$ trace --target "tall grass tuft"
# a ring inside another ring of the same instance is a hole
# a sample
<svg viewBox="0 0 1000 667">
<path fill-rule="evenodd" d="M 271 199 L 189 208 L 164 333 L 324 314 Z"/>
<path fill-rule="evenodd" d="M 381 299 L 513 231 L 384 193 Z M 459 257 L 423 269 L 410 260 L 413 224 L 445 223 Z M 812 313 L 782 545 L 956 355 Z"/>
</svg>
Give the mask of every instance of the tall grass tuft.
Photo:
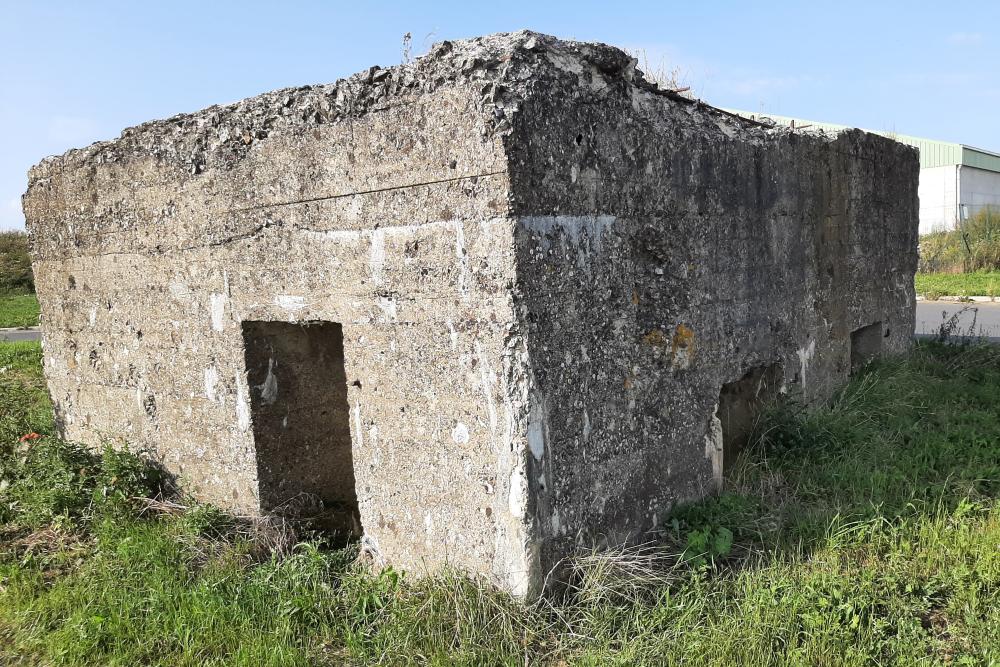
<svg viewBox="0 0 1000 667">
<path fill-rule="evenodd" d="M 992 207 L 985 207 L 954 230 L 936 232 L 922 236 L 920 240 L 920 250 L 919 273 L 967 273 L 981 271 L 1000 271 L 1000 211 Z"/>
</svg>

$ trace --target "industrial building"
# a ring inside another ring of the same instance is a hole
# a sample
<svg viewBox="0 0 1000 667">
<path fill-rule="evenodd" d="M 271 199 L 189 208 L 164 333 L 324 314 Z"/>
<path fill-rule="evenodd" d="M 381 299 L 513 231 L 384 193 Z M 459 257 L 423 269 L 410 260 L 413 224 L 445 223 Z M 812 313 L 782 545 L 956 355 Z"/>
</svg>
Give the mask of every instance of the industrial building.
<svg viewBox="0 0 1000 667">
<path fill-rule="evenodd" d="M 884 131 L 866 130 L 917 147 L 920 153 L 919 200 L 920 234 L 955 228 L 959 222 L 989 206 L 1000 207 L 1000 154 L 962 144 L 904 135 Z M 777 115 L 729 109 L 726 110 L 754 120 L 785 125 L 806 130 L 837 132 L 851 128 L 848 126 Z"/>
</svg>

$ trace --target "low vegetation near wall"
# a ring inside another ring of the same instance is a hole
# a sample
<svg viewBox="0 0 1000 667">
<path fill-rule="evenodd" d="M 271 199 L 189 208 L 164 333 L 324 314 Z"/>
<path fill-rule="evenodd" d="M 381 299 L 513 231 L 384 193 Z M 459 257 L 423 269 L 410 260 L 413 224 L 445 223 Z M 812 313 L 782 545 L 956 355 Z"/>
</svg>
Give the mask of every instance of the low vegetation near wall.
<svg viewBox="0 0 1000 667">
<path fill-rule="evenodd" d="M 171 494 L 167 481 L 141 457 L 110 449 L 93 453 L 56 437 L 40 367 L 40 347 L 33 344 L 0 344 L 0 664 L 298 665 L 315 664 L 648 664 L 747 665 L 775 664 L 1000 664 L 1000 419 L 995 406 L 1000 387 L 1000 347 L 921 345 L 908 357 L 868 366 L 825 408 L 773 405 L 756 427 L 753 445 L 729 475 L 724 494 L 676 509 L 647 549 L 581 554 L 566 592 L 550 601 L 521 602 L 479 581 L 452 574 L 423 579 L 391 570 L 373 573 L 353 547 L 333 548 L 321 535 L 275 522 L 251 522 Z"/>
<path fill-rule="evenodd" d="M 915 281 L 917 294 L 933 300 L 942 296 L 979 296 L 1000 297 L 1000 210 L 985 208 L 954 230 L 937 232 L 920 237 L 918 272 Z"/>
<path fill-rule="evenodd" d="M 38 302 L 34 295 L 34 285 L 30 259 L 28 252 L 27 236 L 21 232 L 0 232 L 0 328 L 34 326 L 38 324 L 39 310 Z"/>
<path fill-rule="evenodd" d="M 919 272 L 924 273 L 953 273 L 994 272 L 1000 271 L 1000 210 L 985 208 L 964 222 L 956 230 L 936 232 L 920 237 L 920 251 Z"/>
<path fill-rule="evenodd" d="M 22 232 L 8 231 L 0 233 L 0 295 L 9 294 L 25 294 L 34 292 L 34 284 L 26 234 Z"/>
<path fill-rule="evenodd" d="M 916 293 L 932 300 L 944 296 L 957 296 L 961 297 L 982 296 L 1000 298 L 1000 272 L 986 271 L 979 271 L 971 273 L 917 273 L 915 277 Z"/>
</svg>

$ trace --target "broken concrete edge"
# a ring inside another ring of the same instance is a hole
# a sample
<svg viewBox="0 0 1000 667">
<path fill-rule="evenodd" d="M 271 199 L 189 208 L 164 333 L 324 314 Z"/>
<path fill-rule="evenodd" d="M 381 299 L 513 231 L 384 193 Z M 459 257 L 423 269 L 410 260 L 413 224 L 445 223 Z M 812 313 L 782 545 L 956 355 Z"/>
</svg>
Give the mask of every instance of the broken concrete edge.
<svg viewBox="0 0 1000 667">
<path fill-rule="evenodd" d="M 503 86 L 489 85 L 505 79 L 500 68 L 516 54 L 552 52 L 556 57 L 568 53 L 594 64 L 603 75 L 621 78 L 640 89 L 711 114 L 735 128 L 758 130 L 768 135 L 795 134 L 794 128 L 762 123 L 663 88 L 648 79 L 637 66 L 639 60 L 608 44 L 565 40 L 528 30 L 511 33 L 500 33 L 467 40 L 438 42 L 414 61 L 384 68 L 377 65 L 332 83 L 295 86 L 258 94 L 238 101 L 147 122 L 124 129 L 118 138 L 100 141 L 45 158 L 28 170 L 29 192 L 35 182 L 46 178 L 52 171 L 74 164 L 117 162 L 149 151 L 158 161 L 175 160 L 197 173 L 207 168 L 208 155 L 224 150 L 228 159 L 244 157 L 252 145 L 288 124 L 320 126 L 381 110 L 386 99 L 412 93 L 426 94 L 445 84 L 464 80 L 483 82 L 483 109 L 494 108 L 498 123 L 494 130 L 503 126 L 504 104 L 514 98 Z M 833 140 L 834 133 L 810 135 Z M 454 50 L 458 57 L 447 60 Z"/>
</svg>

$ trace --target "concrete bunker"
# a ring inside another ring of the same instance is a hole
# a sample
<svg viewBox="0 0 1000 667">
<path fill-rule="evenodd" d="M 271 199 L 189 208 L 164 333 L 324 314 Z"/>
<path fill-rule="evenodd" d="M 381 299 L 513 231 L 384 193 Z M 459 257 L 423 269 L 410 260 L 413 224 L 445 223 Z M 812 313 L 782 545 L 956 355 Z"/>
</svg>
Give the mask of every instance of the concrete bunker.
<svg viewBox="0 0 1000 667">
<path fill-rule="evenodd" d="M 318 320 L 295 323 L 268 321 L 244 321 L 241 326 L 244 344 L 250 415 L 254 440 L 260 507 L 267 512 L 320 512 L 328 527 L 360 535 L 360 528 L 350 427 L 342 325 Z"/>
<path fill-rule="evenodd" d="M 851 332 L 850 341 L 850 361 L 852 374 L 861 369 L 869 363 L 881 356 L 883 341 L 886 336 L 883 332 L 883 326 L 881 320 L 859 328 Z"/>
<path fill-rule="evenodd" d="M 109 432 L 152 453 L 197 498 L 248 514 L 274 511 L 297 497 L 315 497 L 361 521 L 363 545 L 377 561 L 421 573 L 448 566 L 486 574 L 518 594 L 537 590 L 551 569 L 579 549 L 646 541 L 675 504 L 703 496 L 736 448 L 763 395 L 781 386 L 803 403 L 824 400 L 850 377 L 849 358 L 906 351 L 913 330 L 918 206 L 916 149 L 857 130 L 828 135 L 757 124 L 648 83 L 631 56 L 613 47 L 520 32 L 438 44 L 414 62 L 390 68 L 373 67 L 336 83 L 286 89 L 128 129 L 119 138 L 44 160 L 31 170 L 24 205 L 43 324 L 45 373 L 65 438 L 99 446 Z M 867 333 L 849 334 L 876 321 L 892 332 L 877 344 Z"/>
</svg>

